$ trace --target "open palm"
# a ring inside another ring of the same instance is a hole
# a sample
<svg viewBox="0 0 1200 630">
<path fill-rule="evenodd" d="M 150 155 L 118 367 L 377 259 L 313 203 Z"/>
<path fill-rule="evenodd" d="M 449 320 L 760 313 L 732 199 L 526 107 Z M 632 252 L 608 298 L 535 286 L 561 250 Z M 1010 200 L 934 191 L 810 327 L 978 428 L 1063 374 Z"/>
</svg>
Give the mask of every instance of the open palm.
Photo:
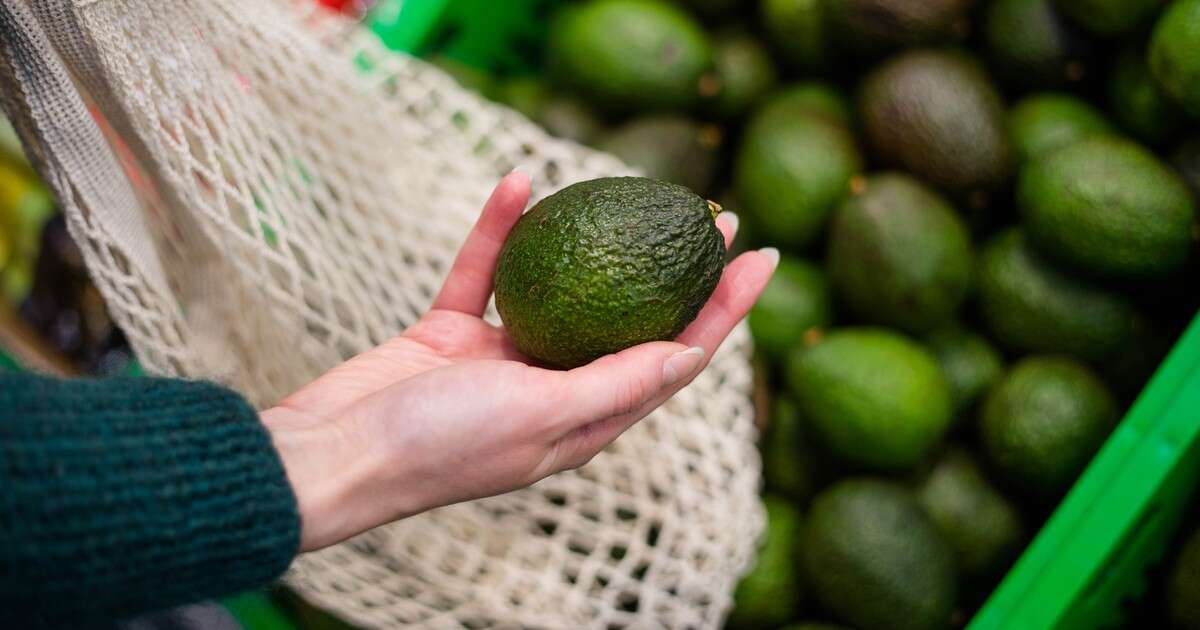
<svg viewBox="0 0 1200 630">
<path fill-rule="evenodd" d="M 528 202 L 529 179 L 516 172 L 501 180 L 461 249 L 443 287 L 428 313 L 401 335 L 338 366 L 263 414 L 283 457 L 300 504 L 306 550 L 331 544 L 372 526 L 446 504 L 497 494 L 534 483 L 547 475 L 584 464 L 622 432 L 691 381 L 757 297 L 772 272 L 777 255 L 770 251 L 744 254 L 728 266 L 712 298 L 676 341 L 646 343 L 565 372 L 535 366 L 516 350 L 504 329 L 481 319 L 493 289 L 493 273 L 503 242 Z M 737 220 L 717 221 L 729 244 Z"/>
</svg>

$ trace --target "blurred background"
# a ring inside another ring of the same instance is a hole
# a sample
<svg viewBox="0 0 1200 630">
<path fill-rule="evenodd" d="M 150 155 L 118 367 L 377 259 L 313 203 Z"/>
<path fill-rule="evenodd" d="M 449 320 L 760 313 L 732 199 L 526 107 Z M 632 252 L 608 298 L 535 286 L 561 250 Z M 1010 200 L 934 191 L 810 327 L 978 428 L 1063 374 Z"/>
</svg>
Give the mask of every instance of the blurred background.
<svg viewBox="0 0 1200 630">
<path fill-rule="evenodd" d="M 501 4 L 476 0 L 319 1 L 330 9 L 360 19 L 389 46 L 422 55 L 464 86 L 537 122 L 550 133 L 612 153 L 651 176 L 688 186 L 741 217 L 736 250 L 774 245 L 784 253 L 776 276 L 748 320 L 757 346 L 758 401 L 768 525 L 758 565 L 739 587 L 729 625 L 738 628 L 898 628 L 1023 627 L 1009 617 L 1022 605 L 1060 609 L 1065 627 L 1200 627 L 1200 545 L 1193 502 L 1196 414 L 1153 416 L 1193 429 L 1160 465 L 1179 474 L 1168 497 L 1148 468 L 1123 468 L 1100 450 L 1114 430 L 1142 440 L 1123 418 L 1158 369 L 1163 388 L 1193 372 L 1189 358 L 1200 354 L 1195 333 L 1176 345 L 1198 308 L 1195 196 L 1200 184 L 1200 1 L 1186 0 L 515 0 Z M 102 376 L 140 374 L 136 361 L 93 285 L 52 198 L 22 153 L 11 127 L 0 121 L 0 368 Z M 1091 463 L 1094 470 L 1122 470 L 1139 500 L 1125 513 L 1096 513 L 1078 529 L 1047 527 L 1037 558 L 1053 563 L 1055 545 L 1114 526 L 1131 538 L 1144 526 L 1149 540 L 1128 563 L 1101 562 L 1086 577 L 1101 600 L 1088 603 L 1078 591 L 1022 593 L 1038 567 L 1013 565 L 1055 511 L 1075 514 L 1112 487 L 1080 477 Z M 281 588 L 227 600 L 200 623 L 178 616 L 160 623 L 214 627 L 223 610 L 247 628 L 347 628 Z"/>
</svg>

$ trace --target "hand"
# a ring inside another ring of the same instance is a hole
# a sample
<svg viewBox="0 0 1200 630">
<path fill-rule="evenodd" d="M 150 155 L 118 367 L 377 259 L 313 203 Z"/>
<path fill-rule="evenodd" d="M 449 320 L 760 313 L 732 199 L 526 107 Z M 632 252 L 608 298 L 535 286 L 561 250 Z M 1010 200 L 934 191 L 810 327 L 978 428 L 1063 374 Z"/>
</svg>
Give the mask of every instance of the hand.
<svg viewBox="0 0 1200 630">
<path fill-rule="evenodd" d="M 735 324 L 742 319 L 766 283 L 779 257 L 775 250 L 745 253 L 730 264 L 700 316 L 673 342 L 646 343 L 565 372 L 532 366 L 514 347 L 504 330 L 481 319 L 493 288 L 493 272 L 505 237 L 522 213 L 529 197 L 529 179 L 517 172 L 500 181 L 463 246 L 431 310 L 399 336 L 341 364 L 262 414 L 296 493 L 302 520 L 302 550 L 325 547 L 383 523 L 452 503 L 495 495 L 529 485 L 551 474 L 583 465 L 614 439 L 693 379 Z M 736 217 L 720 215 L 717 221 L 728 243 L 736 230 Z"/>
</svg>

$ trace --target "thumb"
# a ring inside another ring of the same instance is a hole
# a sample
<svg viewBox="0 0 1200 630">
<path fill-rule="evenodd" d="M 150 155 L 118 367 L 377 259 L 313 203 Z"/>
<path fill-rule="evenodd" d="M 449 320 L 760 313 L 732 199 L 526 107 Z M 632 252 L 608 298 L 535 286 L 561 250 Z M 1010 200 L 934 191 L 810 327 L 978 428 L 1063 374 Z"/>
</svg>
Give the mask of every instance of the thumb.
<svg viewBox="0 0 1200 630">
<path fill-rule="evenodd" d="M 686 383 L 696 374 L 704 361 L 705 353 L 703 349 L 672 342 L 653 342 L 639 345 L 599 359 L 565 373 L 565 389 L 570 392 L 571 406 L 568 416 L 566 432 L 610 417 L 627 415 L 644 407 L 648 402 L 661 397 Z"/>
</svg>

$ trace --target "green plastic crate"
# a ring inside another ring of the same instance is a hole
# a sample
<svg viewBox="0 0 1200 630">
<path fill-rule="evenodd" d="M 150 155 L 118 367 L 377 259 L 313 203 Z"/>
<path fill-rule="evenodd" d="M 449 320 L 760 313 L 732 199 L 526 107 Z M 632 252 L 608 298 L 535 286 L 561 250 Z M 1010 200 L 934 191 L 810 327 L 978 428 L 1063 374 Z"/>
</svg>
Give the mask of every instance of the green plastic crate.
<svg viewBox="0 0 1200 630">
<path fill-rule="evenodd" d="M 1196 317 L 1097 456 L 974 619 L 967 630 L 1013 630 L 1086 629 L 1120 625 L 1125 605 L 1145 593 L 1147 570 L 1160 560 L 1200 477 L 1200 316 Z M 554 0 L 508 0 L 502 9 L 490 0 L 382 0 L 369 19 L 373 29 L 390 48 L 422 55 L 437 52 L 500 75 L 531 70 Z"/>
</svg>

